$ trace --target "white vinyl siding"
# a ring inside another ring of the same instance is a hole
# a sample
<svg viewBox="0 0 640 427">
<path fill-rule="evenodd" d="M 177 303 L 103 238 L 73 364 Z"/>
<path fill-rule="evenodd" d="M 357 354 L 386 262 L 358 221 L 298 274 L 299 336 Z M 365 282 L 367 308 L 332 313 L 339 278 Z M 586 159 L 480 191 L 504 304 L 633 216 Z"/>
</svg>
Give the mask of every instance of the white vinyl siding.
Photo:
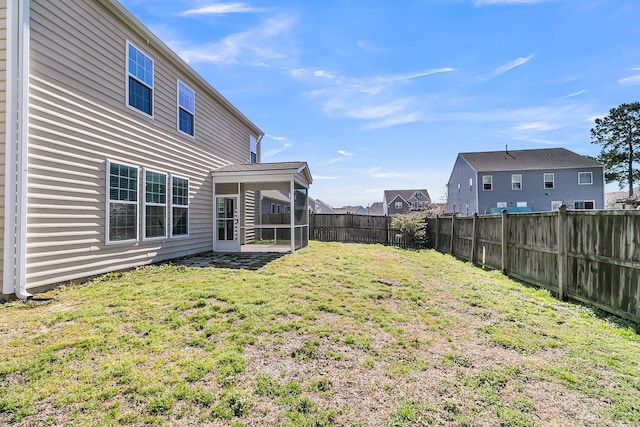
<svg viewBox="0 0 640 427">
<path fill-rule="evenodd" d="M 259 132 L 205 82 L 187 68 L 175 57 L 158 48 L 154 42 L 147 44 L 142 32 L 128 27 L 105 6 L 93 0 L 31 0 L 31 44 L 29 154 L 29 193 L 27 243 L 27 289 L 212 250 L 213 188 L 209 171 L 230 163 L 246 163 L 249 156 L 249 135 Z M 107 159 L 189 179 L 189 238 L 141 240 L 142 180 L 139 176 L 137 243 L 106 244 L 108 202 Z M 153 120 L 128 106 L 126 99 L 127 62 L 125 49 L 127 39 L 154 59 Z M 176 79 L 188 81 L 196 92 L 197 134 L 186 150 L 184 135 L 176 129 Z"/>
</svg>

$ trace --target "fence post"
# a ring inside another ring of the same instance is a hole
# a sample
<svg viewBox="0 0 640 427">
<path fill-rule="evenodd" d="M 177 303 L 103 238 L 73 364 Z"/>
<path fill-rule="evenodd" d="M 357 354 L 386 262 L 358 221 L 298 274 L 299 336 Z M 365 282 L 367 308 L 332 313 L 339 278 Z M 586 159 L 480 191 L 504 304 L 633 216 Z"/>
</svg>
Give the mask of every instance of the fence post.
<svg viewBox="0 0 640 427">
<path fill-rule="evenodd" d="M 455 222 L 455 218 L 456 214 L 454 212 L 451 217 L 450 237 L 450 247 L 449 254 L 453 256 L 454 254 L 454 239 L 455 225 L 454 227 Z"/>
<path fill-rule="evenodd" d="M 439 251 L 439 215 L 436 215 L 435 220 L 435 231 L 436 229 L 435 236 L 435 250 L 438 251 Z"/>
<path fill-rule="evenodd" d="M 558 229 L 557 233 L 558 261 L 558 299 L 563 301 L 566 297 L 567 275 L 567 251 L 568 244 L 567 240 L 568 236 L 567 227 L 567 210 L 566 205 L 562 204 L 558 211 Z"/>
<path fill-rule="evenodd" d="M 474 213 L 473 217 L 472 230 L 472 236 L 471 249 L 470 260 L 471 264 L 475 264 L 475 255 L 477 247 L 477 222 L 478 214 Z"/>
<path fill-rule="evenodd" d="M 501 244 L 502 251 L 501 260 L 501 270 L 504 275 L 508 274 L 508 258 L 507 260 L 508 252 L 508 232 L 507 221 L 508 215 L 506 210 L 502 210 L 502 221 Z"/>
<path fill-rule="evenodd" d="M 385 229 L 386 231 L 385 236 L 386 234 L 385 240 L 386 238 L 385 245 L 389 245 L 390 238 L 389 240 L 390 228 L 390 217 L 386 216 L 385 217 Z"/>
</svg>

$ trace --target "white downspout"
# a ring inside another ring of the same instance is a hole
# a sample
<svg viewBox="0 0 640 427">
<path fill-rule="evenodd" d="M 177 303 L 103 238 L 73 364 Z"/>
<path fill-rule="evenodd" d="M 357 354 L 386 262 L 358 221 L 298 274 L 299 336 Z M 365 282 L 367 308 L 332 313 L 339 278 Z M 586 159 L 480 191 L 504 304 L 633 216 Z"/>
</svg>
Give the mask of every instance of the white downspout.
<svg viewBox="0 0 640 427">
<path fill-rule="evenodd" d="M 295 205 L 294 207 L 295 199 L 295 195 L 294 190 L 295 192 L 294 180 L 290 180 L 290 235 L 291 253 L 295 253 Z"/>
<path fill-rule="evenodd" d="M 19 299 L 26 299 L 33 296 L 26 291 L 27 193 L 28 149 L 28 112 L 30 37 L 30 25 L 29 20 L 30 0 L 8 0 L 7 5 L 7 98 L 5 186 L 5 226 L 3 280 L 3 293 L 14 293 Z"/>
</svg>

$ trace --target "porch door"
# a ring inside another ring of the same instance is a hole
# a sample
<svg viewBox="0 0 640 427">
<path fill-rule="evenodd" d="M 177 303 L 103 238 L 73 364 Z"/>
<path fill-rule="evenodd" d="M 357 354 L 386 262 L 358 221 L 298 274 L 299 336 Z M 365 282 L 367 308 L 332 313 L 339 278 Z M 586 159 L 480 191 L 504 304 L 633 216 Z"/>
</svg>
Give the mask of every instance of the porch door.
<svg viewBox="0 0 640 427">
<path fill-rule="evenodd" d="M 216 200 L 215 204 L 216 208 L 216 233 L 214 245 L 214 250 L 219 251 L 240 252 L 240 241 L 239 224 L 240 222 L 238 204 L 239 206 L 239 196 L 216 196 Z"/>
</svg>

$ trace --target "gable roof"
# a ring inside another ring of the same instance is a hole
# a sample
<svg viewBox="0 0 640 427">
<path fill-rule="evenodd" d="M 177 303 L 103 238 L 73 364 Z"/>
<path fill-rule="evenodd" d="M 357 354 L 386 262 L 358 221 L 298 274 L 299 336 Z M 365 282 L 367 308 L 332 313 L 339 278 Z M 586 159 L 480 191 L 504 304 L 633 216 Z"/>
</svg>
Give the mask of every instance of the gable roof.
<svg viewBox="0 0 640 427">
<path fill-rule="evenodd" d="M 430 197 L 426 189 L 416 189 L 412 190 L 384 190 L 384 200 L 389 204 L 393 202 L 397 197 L 399 197 L 408 204 L 410 204 L 410 200 L 412 199 L 430 202 Z M 420 199 L 414 198 L 414 195 L 419 192 L 422 193 L 425 197 L 424 199 Z"/>
<path fill-rule="evenodd" d="M 553 169 L 588 168 L 601 167 L 603 166 L 594 159 L 584 156 L 578 154 L 563 148 L 551 148 L 549 149 L 513 150 L 482 152 L 477 152 L 459 153 L 459 156 L 463 158 L 470 166 L 478 172 L 492 172 L 526 170 Z"/>
<path fill-rule="evenodd" d="M 288 181 L 295 179 L 295 182 L 301 184 L 307 189 L 313 180 L 307 163 L 298 161 L 298 162 L 253 163 L 247 164 L 231 164 L 211 171 L 211 176 L 219 183 L 231 183 L 235 182 L 248 183 L 265 182 Z"/>
</svg>

